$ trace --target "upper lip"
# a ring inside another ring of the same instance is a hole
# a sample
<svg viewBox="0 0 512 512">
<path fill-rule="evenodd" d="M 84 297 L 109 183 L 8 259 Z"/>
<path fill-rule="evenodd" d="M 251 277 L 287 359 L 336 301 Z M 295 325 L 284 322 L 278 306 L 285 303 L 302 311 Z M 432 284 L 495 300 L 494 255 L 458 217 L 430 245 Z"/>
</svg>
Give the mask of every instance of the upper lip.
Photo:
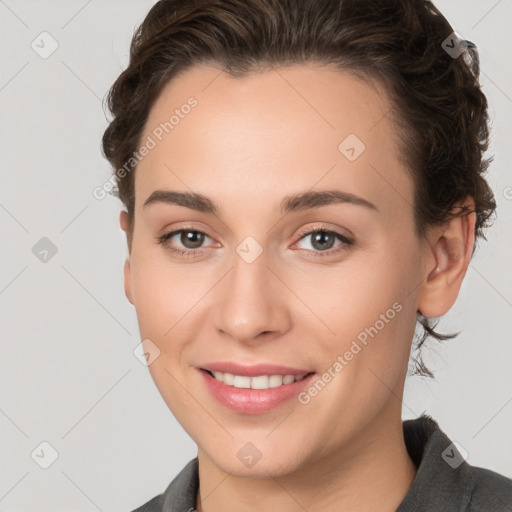
<svg viewBox="0 0 512 512">
<path fill-rule="evenodd" d="M 278 375 L 292 375 L 294 376 L 312 373 L 312 370 L 302 369 L 278 365 L 268 364 L 243 365 L 233 362 L 225 361 L 227 362 L 214 362 L 203 365 L 199 368 L 213 372 L 229 373 L 234 375 L 245 376 Z"/>
</svg>

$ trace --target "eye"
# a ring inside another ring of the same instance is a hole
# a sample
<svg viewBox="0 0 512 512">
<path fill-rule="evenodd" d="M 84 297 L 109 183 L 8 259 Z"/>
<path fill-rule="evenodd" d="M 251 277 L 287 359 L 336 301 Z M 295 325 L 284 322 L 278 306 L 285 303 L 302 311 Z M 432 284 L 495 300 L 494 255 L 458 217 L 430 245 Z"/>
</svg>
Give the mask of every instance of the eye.
<svg viewBox="0 0 512 512">
<path fill-rule="evenodd" d="M 162 245 L 171 252 L 184 256 L 193 256 L 204 248 L 202 246 L 206 238 L 210 238 L 206 233 L 197 229 L 183 228 L 162 235 L 157 238 L 157 243 Z M 177 241 L 184 246 L 184 248 L 176 247 Z M 173 241 L 174 238 L 178 239 Z"/>
<path fill-rule="evenodd" d="M 304 240 L 310 237 L 310 245 L 313 249 L 306 248 L 305 250 L 315 253 L 315 257 L 320 256 L 328 255 L 332 255 L 344 250 L 355 244 L 354 241 L 348 237 L 336 231 L 325 229 L 327 228 L 316 228 L 314 229 L 300 233 L 300 241 Z M 340 242 L 336 249 L 332 249 L 337 240 Z"/>
</svg>

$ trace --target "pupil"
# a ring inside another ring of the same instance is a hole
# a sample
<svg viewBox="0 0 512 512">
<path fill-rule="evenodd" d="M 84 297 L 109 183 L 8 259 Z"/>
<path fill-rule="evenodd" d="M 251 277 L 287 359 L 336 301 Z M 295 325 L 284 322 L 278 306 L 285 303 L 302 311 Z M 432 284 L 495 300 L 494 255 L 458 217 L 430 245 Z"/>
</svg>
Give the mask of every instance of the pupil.
<svg viewBox="0 0 512 512">
<path fill-rule="evenodd" d="M 197 248 L 201 246 L 204 240 L 204 234 L 198 232 L 192 231 L 182 232 L 181 241 L 186 247 L 191 248 Z M 190 243 L 192 245 L 186 245 Z"/>
<path fill-rule="evenodd" d="M 313 246 L 318 249 L 328 249 L 332 248 L 334 240 L 332 235 L 323 231 L 314 234 L 313 239 Z M 330 238 L 330 243 L 326 244 L 325 240 Z M 316 245 L 319 241 L 320 243 L 319 247 Z"/>
</svg>

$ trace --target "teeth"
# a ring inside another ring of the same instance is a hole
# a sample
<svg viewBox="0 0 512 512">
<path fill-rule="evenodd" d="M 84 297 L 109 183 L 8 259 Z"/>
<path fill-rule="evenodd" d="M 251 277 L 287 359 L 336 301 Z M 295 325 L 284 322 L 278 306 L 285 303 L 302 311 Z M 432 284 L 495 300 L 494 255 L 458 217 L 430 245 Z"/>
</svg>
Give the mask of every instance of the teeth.
<svg viewBox="0 0 512 512">
<path fill-rule="evenodd" d="M 283 384 L 289 384 L 295 381 L 295 377 L 292 375 L 285 375 L 283 379 Z"/>
<path fill-rule="evenodd" d="M 269 377 L 269 387 L 277 387 L 282 385 L 283 384 L 283 380 L 282 376 L 278 375 L 274 375 Z"/>
<path fill-rule="evenodd" d="M 267 389 L 277 387 L 295 382 L 304 379 L 305 374 L 295 376 L 293 375 L 264 375 L 251 377 L 234 375 L 229 373 L 217 372 L 213 372 L 214 378 L 222 383 L 238 388 Z"/>
<path fill-rule="evenodd" d="M 241 388 L 251 388 L 251 377 L 241 376 L 234 376 L 234 387 Z"/>
<path fill-rule="evenodd" d="M 258 376 L 254 377 L 248 378 L 250 381 L 250 387 L 253 389 L 268 389 L 269 387 L 269 377 L 267 376 Z"/>
<path fill-rule="evenodd" d="M 215 377 L 219 380 L 223 382 L 228 385 L 234 385 L 234 375 L 230 374 L 224 374 L 221 372 L 216 372 Z M 218 377 L 217 378 L 217 373 L 220 376 Z"/>
</svg>

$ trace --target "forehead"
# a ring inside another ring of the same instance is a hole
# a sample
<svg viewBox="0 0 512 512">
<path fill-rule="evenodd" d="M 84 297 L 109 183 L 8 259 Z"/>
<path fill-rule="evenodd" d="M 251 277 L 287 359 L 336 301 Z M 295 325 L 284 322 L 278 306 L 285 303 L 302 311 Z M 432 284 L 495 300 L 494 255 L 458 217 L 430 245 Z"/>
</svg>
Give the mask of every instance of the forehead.
<svg viewBox="0 0 512 512">
<path fill-rule="evenodd" d="M 219 204 L 234 202 L 243 193 L 239 202 L 263 206 L 262 199 L 271 207 L 279 205 L 282 196 L 312 189 L 341 188 L 345 191 L 362 196 L 395 215 L 412 206 L 412 184 L 398 149 L 394 123 L 391 118 L 392 104 L 383 86 L 375 81 L 365 81 L 347 72 L 311 65 L 298 65 L 271 69 L 236 78 L 213 66 L 202 65 L 187 69 L 167 84 L 150 111 L 141 140 L 152 139 L 155 145 L 138 165 L 135 177 L 136 208 L 140 208 L 146 198 L 156 189 L 188 190 L 215 197 Z"/>
</svg>

